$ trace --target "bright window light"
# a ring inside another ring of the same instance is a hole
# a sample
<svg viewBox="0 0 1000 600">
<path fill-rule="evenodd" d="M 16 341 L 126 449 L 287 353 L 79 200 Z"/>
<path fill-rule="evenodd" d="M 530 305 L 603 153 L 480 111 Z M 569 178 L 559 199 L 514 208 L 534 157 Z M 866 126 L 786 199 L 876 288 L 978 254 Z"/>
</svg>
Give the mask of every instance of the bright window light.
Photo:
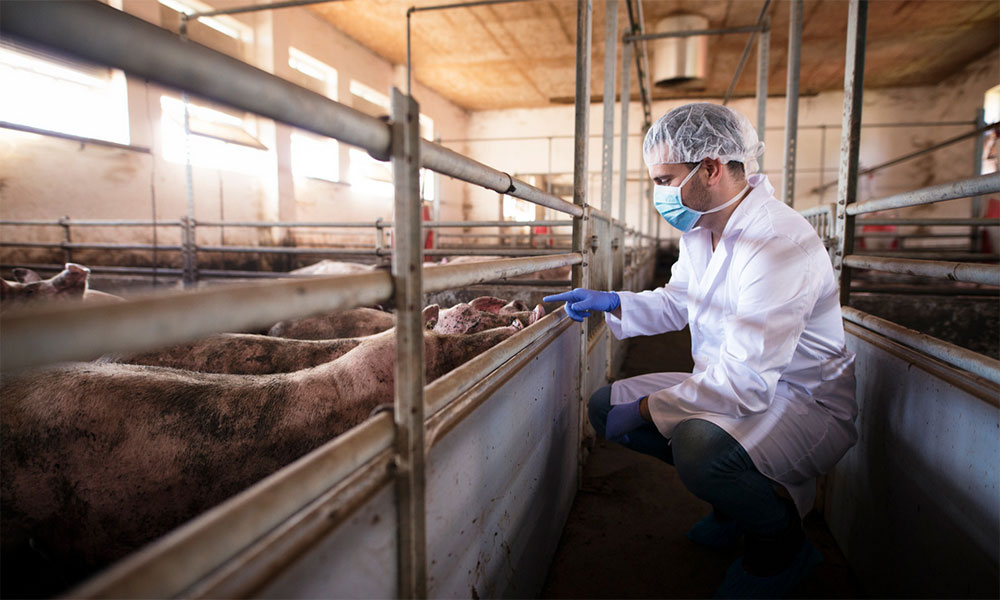
<svg viewBox="0 0 1000 600">
<path fill-rule="evenodd" d="M 185 136 L 184 119 L 184 104 L 182 100 L 167 96 L 161 96 L 162 117 L 161 122 L 161 132 L 164 160 L 185 165 L 189 151 L 192 165 L 196 167 L 238 172 L 256 176 L 268 170 L 268 152 L 249 132 L 242 119 L 220 111 L 190 103 L 188 109 L 191 134 Z"/>
<path fill-rule="evenodd" d="M 511 220 L 521 222 L 529 222 L 535 220 L 535 205 L 529 202 L 505 195 L 503 201 L 503 210 L 504 220 Z"/>
<path fill-rule="evenodd" d="M 0 90 L 0 120 L 65 134 L 126 144 L 130 142 L 126 81 L 122 71 L 62 61 L 7 44 L 0 44 Z"/>
<path fill-rule="evenodd" d="M 366 151 L 351 147 L 349 151 L 350 169 L 350 183 L 358 192 L 385 197 L 391 197 L 394 190 L 392 180 L 390 163 L 379 161 L 368 155 Z"/>
<path fill-rule="evenodd" d="M 252 29 L 237 20 L 227 16 L 207 17 L 198 19 L 198 22 L 236 40 L 247 42 L 252 41 Z M 196 0 L 159 0 L 159 3 L 179 13 L 188 14 L 213 10 L 211 6 Z"/>
<path fill-rule="evenodd" d="M 352 80 L 350 84 L 350 90 L 351 94 L 379 107 L 388 112 L 390 111 L 390 100 L 387 96 L 357 81 Z"/>
<path fill-rule="evenodd" d="M 339 145 L 336 140 L 300 131 L 292 131 L 291 136 L 291 151 L 293 175 L 297 177 L 308 177 L 335 182 L 339 181 Z"/>
<path fill-rule="evenodd" d="M 337 100 L 337 87 L 338 77 L 336 69 L 309 55 L 293 47 L 290 47 L 288 63 L 290 67 L 322 83 L 324 95 L 332 99 Z"/>
</svg>

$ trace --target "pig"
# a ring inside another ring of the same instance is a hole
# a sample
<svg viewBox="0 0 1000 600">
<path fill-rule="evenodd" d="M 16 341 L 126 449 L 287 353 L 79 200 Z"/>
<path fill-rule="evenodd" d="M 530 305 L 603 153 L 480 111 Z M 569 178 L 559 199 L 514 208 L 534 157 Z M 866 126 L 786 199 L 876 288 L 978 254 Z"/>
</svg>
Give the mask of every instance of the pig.
<svg viewBox="0 0 1000 600">
<path fill-rule="evenodd" d="M 309 368 L 337 359 L 372 337 L 381 336 L 395 337 L 395 328 L 370 336 L 323 340 L 301 340 L 249 334 L 221 334 L 192 342 L 154 351 L 127 356 L 109 356 L 102 358 L 102 362 L 108 362 L 165 367 L 209 373 L 255 375 L 290 372 Z M 433 305 L 424 309 L 423 316 L 426 325 L 434 326 L 438 315 L 438 307 Z"/>
<path fill-rule="evenodd" d="M 290 271 L 289 274 L 304 275 L 327 275 L 344 274 L 367 273 L 373 270 L 373 266 L 355 263 L 335 261 L 325 259 L 311 265 Z"/>
<path fill-rule="evenodd" d="M 30 269 L 17 268 L 13 270 L 15 282 L 0 279 L 0 310 L 31 303 L 58 301 L 124 301 L 120 297 L 87 288 L 90 268 L 74 263 L 66 263 L 63 271 L 48 279 L 42 279 L 38 273 Z"/>
<path fill-rule="evenodd" d="M 387 330 L 395 325 L 394 314 L 371 308 L 357 308 L 305 318 L 281 321 L 274 325 L 268 332 L 269 336 L 303 340 L 319 340 L 367 336 Z"/>
<path fill-rule="evenodd" d="M 394 387 L 394 335 L 369 337 L 338 359 L 313 368 L 285 374 L 245 376 L 208 374 L 154 367 L 116 364 L 67 364 L 4 378 L 0 408 L 0 519 L 3 565 L 29 565 L 4 571 L 5 594 L 11 594 L 30 572 L 33 584 L 67 587 L 120 559 L 366 419 L 377 406 L 392 402 Z M 444 335 L 424 331 L 426 381 L 430 382 L 514 334 L 517 327 L 503 327 L 468 335 Z M 59 593 L 60 589 L 44 589 L 45 594 Z"/>
<path fill-rule="evenodd" d="M 440 310 L 437 321 L 433 328 L 435 332 L 444 334 L 453 333 L 470 333 L 481 331 L 508 324 L 526 327 L 540 319 L 545 314 L 543 306 L 539 305 L 532 311 L 528 311 L 526 305 L 519 301 L 508 302 L 494 297 L 479 297 L 468 303 L 462 303 L 447 309 Z"/>
</svg>

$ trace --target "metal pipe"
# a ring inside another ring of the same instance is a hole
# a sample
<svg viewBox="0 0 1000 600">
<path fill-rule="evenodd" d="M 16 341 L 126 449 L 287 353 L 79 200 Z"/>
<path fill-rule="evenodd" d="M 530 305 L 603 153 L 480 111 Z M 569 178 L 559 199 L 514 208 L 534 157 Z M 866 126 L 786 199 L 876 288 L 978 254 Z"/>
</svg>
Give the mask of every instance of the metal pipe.
<svg viewBox="0 0 1000 600">
<path fill-rule="evenodd" d="M 766 127 L 766 112 L 769 83 L 770 19 L 765 14 L 758 39 L 756 97 L 757 119 L 757 130 L 760 141 L 764 142 Z M 759 168 L 764 171 L 764 153 L 758 159 Z"/>
<path fill-rule="evenodd" d="M 727 28 L 722 28 L 695 30 L 666 32 L 626 36 L 625 42 L 646 41 L 671 38 L 678 38 L 698 36 L 749 33 L 755 33 L 760 30 L 758 25 L 750 25 Z"/>
<path fill-rule="evenodd" d="M 620 120 L 620 131 L 621 139 L 620 146 L 619 191 L 618 220 L 623 224 L 626 219 L 628 168 L 628 134 L 629 112 L 631 101 L 630 91 L 631 87 L 630 78 L 631 71 L 630 66 L 632 44 L 623 41 L 622 48 L 622 58 L 620 102 L 621 113 Z M 626 0 L 627 4 L 631 0 Z"/>
<path fill-rule="evenodd" d="M 982 262 L 990 262 L 998 260 L 996 255 L 992 254 L 940 251 L 933 248 L 928 248 L 925 252 L 929 253 L 928 256 L 948 263 L 977 261 Z M 915 256 L 921 256 L 916 249 L 900 251 L 856 251 L 853 255 L 863 257 L 873 257 L 890 258 L 911 259 Z"/>
<path fill-rule="evenodd" d="M 926 226 L 942 226 L 946 227 L 973 226 L 995 226 L 1000 225 L 1000 219 L 996 218 L 901 218 L 897 219 L 889 218 L 866 218 L 857 222 L 857 226 L 870 225 Z"/>
<path fill-rule="evenodd" d="M 499 280 L 560 267 L 581 264 L 582 256 L 576 253 L 567 253 L 543 257 L 539 256 L 525 258 L 505 259 L 475 263 L 448 264 L 425 267 L 423 277 L 425 293 L 443 291 L 491 281 Z"/>
<path fill-rule="evenodd" d="M 994 123 L 977 127 L 971 131 L 962 134 L 920 150 L 912 152 L 872 167 L 867 168 L 860 171 L 858 175 L 866 175 L 906 161 L 915 158 L 934 152 L 943 148 L 965 140 L 971 137 L 981 136 L 988 131 L 996 129 L 1000 129 L 1000 123 Z M 818 193 L 837 183 L 835 181 L 812 188 L 809 193 Z"/>
<path fill-rule="evenodd" d="M 524 182 L 513 178 L 508 174 L 492 168 L 428 140 L 421 140 L 421 160 L 424 167 L 442 174 L 475 184 L 500 193 L 509 195 L 565 213 L 577 216 L 582 215 L 582 210 L 556 196 L 547 193 Z"/>
<path fill-rule="evenodd" d="M 647 105 L 644 109 L 647 129 L 652 123 L 651 113 L 653 84 L 652 86 L 650 63 L 648 53 L 648 44 L 644 41 L 638 43 L 641 45 L 642 71 L 639 76 L 648 92 L 646 96 L 647 100 Z M 641 36 L 645 34 L 645 21 L 643 7 L 643 0 L 636 0 L 636 11 L 639 31 Z"/>
<path fill-rule="evenodd" d="M 1000 172 L 949 183 L 941 184 L 854 205 L 848 208 L 848 214 L 853 215 L 869 213 L 885 210 L 895 209 L 955 199 L 1000 192 Z"/>
<path fill-rule="evenodd" d="M 377 227 L 376 222 L 291 222 L 237 221 L 233 222 L 225 221 L 207 221 L 199 220 L 196 222 L 199 227 L 233 227 L 266 228 L 278 227 L 289 228 L 369 228 L 373 229 Z M 391 227 L 393 223 L 382 223 L 382 226 L 387 226 Z"/>
<path fill-rule="evenodd" d="M 803 0 L 791 0 L 789 4 L 790 8 L 787 68 L 786 101 L 786 114 L 783 180 L 783 200 L 789 206 L 793 206 L 794 202 L 795 186 L 799 97 L 800 79 Z"/>
<path fill-rule="evenodd" d="M 563 253 L 568 248 L 516 248 L 502 247 L 472 248 L 453 247 L 455 248 L 443 248 L 424 250 L 424 256 L 450 256 L 460 254 L 473 256 L 482 255 L 515 256 L 517 257 L 547 255 L 557 255 Z"/>
<path fill-rule="evenodd" d="M 262 536 L 288 520 L 312 500 L 358 471 L 391 446 L 394 432 L 391 416 L 383 411 L 303 457 L 126 558 L 70 592 L 68 598 L 123 598 L 172 597 L 183 595 L 193 582 L 204 578 Z"/>
<path fill-rule="evenodd" d="M 854 219 L 850 211 L 856 204 L 859 162 L 860 124 L 862 119 L 865 52 L 867 29 L 868 0 L 850 0 L 847 26 L 844 86 L 843 116 L 836 210 L 837 216 L 836 238 L 837 244 L 833 259 L 833 266 L 840 285 L 840 302 L 844 307 L 849 303 L 851 271 L 844 267 L 844 258 L 854 252 L 854 238 L 855 230 Z"/>
<path fill-rule="evenodd" d="M 647 127 L 651 122 L 651 103 L 650 92 L 647 87 L 642 62 L 643 52 L 638 46 L 639 42 L 634 42 L 633 45 L 635 57 L 637 80 L 640 90 L 640 98 L 644 114 L 644 123 Z M 626 0 L 626 5 L 629 22 L 629 27 L 633 34 L 642 34 L 643 25 L 640 18 L 637 23 L 636 13 L 633 10 L 633 0 Z"/>
<path fill-rule="evenodd" d="M 971 283 L 995 286 L 1000 286 L 1000 265 L 988 265 L 969 263 L 938 261 L 934 260 L 920 260 L 879 256 L 848 255 L 844 260 L 844 265 L 856 269 L 865 269 L 902 274 L 922 276 Z"/>
<path fill-rule="evenodd" d="M 130 220 L 78 220 L 67 217 L 59 220 L 0 220 L 0 226 L 60 226 L 64 224 L 68 224 L 74 227 L 103 226 L 169 226 L 176 227 L 181 225 L 181 221 L 152 221 Z"/>
<path fill-rule="evenodd" d="M 125 274 L 150 275 L 172 275 L 177 276 L 182 274 L 182 270 L 178 269 L 158 267 L 126 267 L 104 266 L 88 266 L 92 273 Z M 0 263 L 0 268 L 11 268 L 18 267 L 31 269 L 37 271 L 50 271 L 57 272 L 61 271 L 65 268 L 63 264 L 19 263 Z"/>
<path fill-rule="evenodd" d="M 732 79 L 723 100 L 723 105 L 727 105 L 741 76 L 752 47 L 758 33 L 763 31 L 764 27 L 763 25 L 771 0 L 765 0 L 764 4 L 751 34 L 748 39 Z"/>
<path fill-rule="evenodd" d="M 427 597 L 426 494 L 424 439 L 424 369 L 422 269 L 422 246 L 419 177 L 420 155 L 419 108 L 414 99 L 393 88 L 392 93 L 392 166 L 394 189 L 395 250 L 391 268 L 395 287 L 396 321 L 394 414 L 396 427 L 396 490 L 398 533 L 398 576 L 400 596 L 404 598 L 423 598 Z"/>
<path fill-rule="evenodd" d="M 272 10 L 333 2 L 341 0 L 285 0 L 287 1 L 265 4 L 259 4 L 223 9 L 189 13 L 182 13 L 182 19 L 191 20 L 195 20 L 206 17 L 237 14 L 267 10 Z"/>
<path fill-rule="evenodd" d="M 175 34 L 104 4 L 69 0 L 53 0 L 44 2 L 0 2 L 0 31 L 101 64 L 117 67 L 127 72 L 168 86 L 186 90 L 214 100 L 363 148 L 374 156 L 384 159 L 388 157 L 390 142 L 389 126 L 380 120 L 235 59 L 190 41 L 183 41 Z"/>
<path fill-rule="evenodd" d="M 182 250 L 182 246 L 170 246 L 146 244 L 124 244 L 102 243 L 77 243 L 55 242 L 17 242 L 1 241 L 0 247 L 27 247 L 42 248 L 65 249 L 89 249 L 112 250 L 161 250 L 178 251 Z"/>
<path fill-rule="evenodd" d="M 308 254 L 338 256 L 363 256 L 383 254 L 388 254 L 392 250 L 379 250 L 367 248 L 320 248 L 286 247 L 238 246 L 197 246 L 198 250 L 202 252 L 237 253 L 250 253 L 292 255 Z"/>
<path fill-rule="evenodd" d="M 605 49 L 603 78 L 603 119 L 602 142 L 601 183 L 601 210 L 610 214 L 612 209 L 614 137 L 615 81 L 617 56 L 618 0 L 605 0 Z"/>
<path fill-rule="evenodd" d="M 1000 289 L 982 288 L 974 288 L 954 286 L 894 285 L 856 285 L 852 287 L 852 294 L 865 293 L 915 295 L 967 296 L 996 296 L 1000 293 Z"/>
<path fill-rule="evenodd" d="M 845 320 L 855 323 L 899 343 L 927 354 L 950 365 L 969 372 L 1000 385 L 1000 361 L 919 332 L 907 328 L 851 307 L 842 307 Z"/>
<path fill-rule="evenodd" d="M 511 221 L 450 221 L 428 222 L 424 223 L 425 227 L 444 228 L 442 227 L 453 228 L 497 227 L 521 227 L 536 226 L 559 227 L 570 227 L 574 224 L 572 220 L 541 220 L 537 221 L 527 221 L 523 222 Z"/>
<path fill-rule="evenodd" d="M 70 360 L 91 360 L 110 352 L 138 352 L 202 338 L 210 334 L 259 328 L 272 324 L 276 319 L 302 317 L 317 313 L 382 303 L 392 297 L 393 283 L 388 272 L 378 271 L 371 273 L 333 276 L 222 287 L 183 293 L 177 292 L 136 299 L 123 303 L 41 307 L 16 313 L 11 312 L 0 317 L 3 334 L 0 344 L 0 367 L 6 371 Z"/>
</svg>

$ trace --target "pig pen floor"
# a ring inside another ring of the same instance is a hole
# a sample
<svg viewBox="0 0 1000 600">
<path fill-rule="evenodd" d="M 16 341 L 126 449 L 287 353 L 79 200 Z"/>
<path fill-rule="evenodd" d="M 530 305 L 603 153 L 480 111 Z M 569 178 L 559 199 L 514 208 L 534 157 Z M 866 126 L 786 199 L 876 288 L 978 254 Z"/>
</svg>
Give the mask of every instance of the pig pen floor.
<svg viewBox="0 0 1000 600">
<path fill-rule="evenodd" d="M 739 556 L 740 550 L 718 551 L 695 545 L 684 536 L 691 525 L 710 512 L 710 506 L 688 492 L 671 466 L 606 440 L 598 440 L 585 465 L 582 488 L 576 496 L 542 592 L 542 598 L 711 598 L 729 564 Z M 795 598 L 858 598 L 861 594 L 855 579 L 822 518 L 814 511 L 805 519 L 805 532 L 825 559 L 790 595 Z M 691 370 L 688 332 L 675 333 L 633 339 L 621 374 L 622 378 L 651 372 Z"/>
</svg>

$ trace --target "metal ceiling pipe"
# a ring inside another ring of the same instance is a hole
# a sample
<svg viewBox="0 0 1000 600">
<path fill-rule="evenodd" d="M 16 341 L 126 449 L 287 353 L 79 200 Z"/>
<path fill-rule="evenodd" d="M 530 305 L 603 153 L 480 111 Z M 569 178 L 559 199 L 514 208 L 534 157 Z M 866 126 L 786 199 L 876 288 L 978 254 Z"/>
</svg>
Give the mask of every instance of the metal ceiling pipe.
<svg viewBox="0 0 1000 600">
<path fill-rule="evenodd" d="M 800 79 L 803 0 L 791 0 L 790 5 L 789 39 L 788 46 L 786 98 L 786 122 L 785 155 L 783 174 L 783 200 L 787 205 L 792 206 L 794 202 L 795 184 L 795 169 L 797 146 L 797 135 Z"/>
<path fill-rule="evenodd" d="M 54 0 L 39 2 L 7 0 L 0 2 L 0 32 L 101 64 L 120 68 L 129 73 L 267 117 L 366 149 L 374 156 L 388 159 L 390 144 L 389 126 L 380 120 L 194 42 L 182 40 L 175 34 L 97 1 Z"/>
<path fill-rule="evenodd" d="M 672 16 L 659 20 L 656 25 L 657 33 L 667 33 L 669 37 L 659 38 L 652 43 L 653 60 L 651 77 L 655 86 L 664 87 L 686 83 L 690 81 L 704 79 L 707 69 L 708 35 L 676 36 L 677 32 L 698 31 L 705 31 L 709 22 L 708 18 L 701 15 L 689 14 Z"/>
</svg>

